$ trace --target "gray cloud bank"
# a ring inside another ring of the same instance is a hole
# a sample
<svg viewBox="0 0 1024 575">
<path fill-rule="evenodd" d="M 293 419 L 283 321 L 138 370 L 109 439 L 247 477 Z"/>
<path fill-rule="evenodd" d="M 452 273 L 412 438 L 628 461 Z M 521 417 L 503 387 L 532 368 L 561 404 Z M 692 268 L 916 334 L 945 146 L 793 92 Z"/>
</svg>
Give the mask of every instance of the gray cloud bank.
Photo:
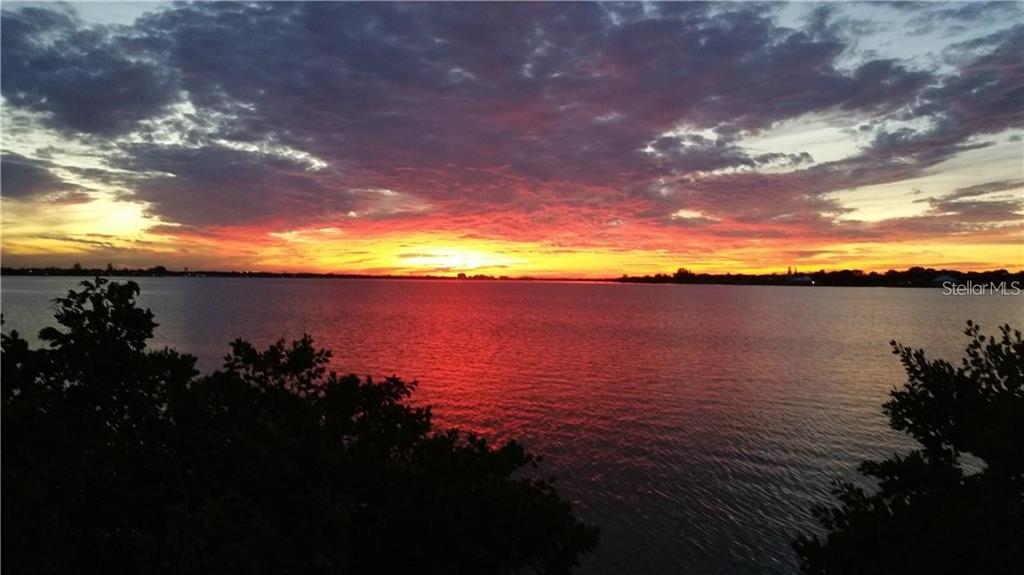
<svg viewBox="0 0 1024 575">
<path fill-rule="evenodd" d="M 144 15 L 129 27 L 86 24 L 68 7 L 4 9 L 2 19 L 2 95 L 10 107 L 35 114 L 43 127 L 99 149 L 109 167 L 133 172 L 127 187 L 161 219 L 191 227 L 262 224 L 298 225 L 359 215 L 397 218 L 447 216 L 468 218 L 496 213 L 528 214 L 561 207 L 609 220 L 608 211 L 671 225 L 678 209 L 699 210 L 718 221 L 789 222 L 828 234 L 863 234 L 864 226 L 843 227 L 838 218 L 846 211 L 830 192 L 909 179 L 962 152 L 987 146 L 986 137 L 1024 125 L 1024 33 L 1019 5 L 933 6 L 914 19 L 915 32 L 970 23 L 999 11 L 1003 25 L 960 45 L 938 46 L 958 66 L 951 73 L 883 57 L 847 58 L 858 37 L 858 24 L 827 5 L 814 9 L 798 27 L 781 25 L 776 6 L 747 4 L 667 4 L 200 3 L 178 5 Z M 813 150 L 750 152 L 743 141 L 778 124 L 813 114 L 851 117 L 863 122 L 871 137 L 856 156 L 816 164 Z M 925 228 L 930 234 L 1007 222 L 1019 214 L 1020 198 L 968 204 L 963 196 L 935 201 Z M 6 153 L 3 166 L 4 195 L 18 199 L 69 188 L 41 161 Z"/>
</svg>

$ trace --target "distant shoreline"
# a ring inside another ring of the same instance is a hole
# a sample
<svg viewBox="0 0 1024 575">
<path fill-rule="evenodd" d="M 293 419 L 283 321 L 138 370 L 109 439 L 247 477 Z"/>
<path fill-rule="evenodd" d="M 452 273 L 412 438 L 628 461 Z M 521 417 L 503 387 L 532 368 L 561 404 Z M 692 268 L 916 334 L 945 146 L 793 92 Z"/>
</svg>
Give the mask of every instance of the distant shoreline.
<svg viewBox="0 0 1024 575">
<path fill-rule="evenodd" d="M 238 271 L 146 269 L 98 269 L 40 268 L 0 268 L 0 276 L 59 277 L 155 277 L 231 278 L 300 279 L 359 279 L 382 280 L 434 280 L 457 281 L 543 281 L 566 282 L 618 282 L 617 278 L 588 278 L 554 277 L 472 275 L 447 276 L 433 275 L 396 275 L 296 272 Z"/>
<path fill-rule="evenodd" d="M 711 274 L 695 273 L 682 268 L 673 274 L 657 274 L 653 276 L 623 277 L 616 281 L 632 283 L 658 283 L 696 285 L 757 285 L 799 287 L 885 287 L 908 288 L 945 288 L 966 284 L 1004 287 L 1009 290 L 1024 290 L 1024 271 L 1012 272 L 1004 269 L 978 272 L 965 272 L 957 270 L 912 267 L 905 270 L 889 270 L 883 273 L 858 270 L 846 270 L 803 272 L 792 269 L 783 274 Z"/>
<path fill-rule="evenodd" d="M 623 276 L 616 278 L 591 278 L 475 275 L 461 274 L 454 276 L 424 275 L 391 275 L 295 272 L 192 270 L 171 270 L 158 266 L 144 269 L 32 268 L 0 268 L 0 277 L 158 277 L 298 279 L 418 280 L 465 281 L 510 281 L 654 284 L 709 285 L 748 285 L 798 287 L 886 287 L 935 288 L 966 283 L 1018 285 L 1024 290 L 1024 271 L 1012 272 L 1005 270 L 974 272 L 916 267 L 901 271 L 892 270 L 882 273 L 857 270 L 820 271 L 805 273 L 795 271 L 775 274 L 698 274 L 681 269 L 673 274 L 659 274 L 643 276 Z"/>
</svg>

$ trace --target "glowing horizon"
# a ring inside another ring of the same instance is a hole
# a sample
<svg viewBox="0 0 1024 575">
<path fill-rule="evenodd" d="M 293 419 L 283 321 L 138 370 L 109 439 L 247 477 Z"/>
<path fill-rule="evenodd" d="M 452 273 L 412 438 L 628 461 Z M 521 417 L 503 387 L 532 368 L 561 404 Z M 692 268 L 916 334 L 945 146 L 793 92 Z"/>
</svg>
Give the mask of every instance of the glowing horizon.
<svg viewBox="0 0 1024 575">
<path fill-rule="evenodd" d="M 967 270 L 1024 269 L 1024 28 L 1021 4 L 931 4 L 915 9 L 878 5 L 349 4 L 174 5 L 161 3 L 76 6 L 10 2 L 3 7 L 3 74 L 2 257 L 4 266 L 152 267 L 406 275 L 487 275 L 599 278 L 675 271 L 771 273 L 788 268 L 885 270 L 921 266 Z"/>
</svg>

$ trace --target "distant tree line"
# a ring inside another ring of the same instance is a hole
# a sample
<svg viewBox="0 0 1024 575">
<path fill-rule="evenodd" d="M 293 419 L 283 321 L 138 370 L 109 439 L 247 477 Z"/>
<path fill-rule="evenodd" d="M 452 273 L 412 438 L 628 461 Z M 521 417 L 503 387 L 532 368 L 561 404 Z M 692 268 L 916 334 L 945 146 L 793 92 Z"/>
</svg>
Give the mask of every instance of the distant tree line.
<svg viewBox="0 0 1024 575">
<path fill-rule="evenodd" d="M 807 285 L 811 283 L 821 286 L 887 287 L 941 287 L 944 279 L 956 282 L 971 282 L 977 284 L 993 282 L 1019 282 L 1024 289 L 1024 271 L 1013 272 L 1003 269 L 980 272 L 969 272 L 921 267 L 912 267 L 905 270 L 889 270 L 883 273 L 858 270 L 845 270 L 766 274 L 718 274 L 696 273 L 682 267 L 672 274 L 660 274 L 641 276 L 623 276 L 617 281 L 632 283 L 722 284 L 747 285 Z"/>
<path fill-rule="evenodd" d="M 503 280 L 532 281 L 538 279 L 530 276 L 516 276 L 460 273 L 454 276 L 424 274 L 418 275 L 399 275 L 377 274 L 300 272 L 240 271 L 206 270 L 173 270 L 161 265 L 147 268 L 117 268 L 110 264 L 101 268 L 89 268 L 76 263 L 69 268 L 53 267 L 27 267 L 16 268 L 6 267 L 0 268 L 0 275 L 9 276 L 60 276 L 83 277 L 226 277 L 249 278 L 291 278 L 314 279 L 426 279 L 449 280 Z M 576 278 L 565 278 L 564 281 L 571 281 Z"/>
<path fill-rule="evenodd" d="M 725 273 L 711 274 L 694 272 L 680 267 L 676 272 L 641 276 L 624 275 L 618 278 L 603 280 L 630 283 L 654 283 L 752 285 L 806 285 L 868 287 L 941 287 L 944 279 L 979 284 L 1016 282 L 1024 290 L 1024 271 L 1013 272 L 1003 269 L 980 272 L 965 272 L 956 270 L 913 267 L 904 270 L 889 270 L 883 273 L 844 269 L 845 270 L 763 274 Z M 199 270 L 172 270 L 162 266 L 143 268 L 118 268 L 109 264 L 103 268 L 88 268 L 76 263 L 71 268 L 49 267 L 27 268 L 0 268 L 0 275 L 11 276 L 168 277 L 302 278 L 307 279 L 411 279 L 533 281 L 542 280 L 573 281 L 596 281 L 591 279 L 571 278 L 537 278 L 529 276 L 517 276 L 459 273 L 455 276 L 425 274 L 421 275 L 396 275 L 337 273 Z"/>
</svg>

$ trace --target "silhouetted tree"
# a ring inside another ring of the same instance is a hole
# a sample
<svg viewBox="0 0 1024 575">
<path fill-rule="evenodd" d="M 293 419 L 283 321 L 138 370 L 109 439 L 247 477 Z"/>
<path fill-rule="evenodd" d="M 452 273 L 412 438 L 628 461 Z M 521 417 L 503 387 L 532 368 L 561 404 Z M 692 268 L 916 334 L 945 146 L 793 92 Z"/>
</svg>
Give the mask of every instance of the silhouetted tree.
<svg viewBox="0 0 1024 575">
<path fill-rule="evenodd" d="M 883 406 L 893 428 L 909 434 L 921 444 L 919 449 L 881 461 L 863 462 L 859 471 L 877 482 L 878 490 L 871 493 L 846 481 L 835 481 L 833 492 L 840 504 L 838 508 L 816 507 L 815 515 L 827 531 L 823 539 L 801 535 L 794 544 L 805 574 L 884 574 L 888 573 L 981 574 L 1019 573 L 1024 563 L 1024 344 L 1020 332 L 1003 325 L 1000 337 L 982 336 L 977 325 L 969 322 L 965 333 L 971 338 L 962 363 L 957 367 L 944 360 L 929 360 L 922 351 L 891 342 L 909 377 L 905 387 L 891 391 L 892 399 Z M 978 464 L 965 467 L 964 456 L 970 454 Z"/>
<path fill-rule="evenodd" d="M 538 460 L 514 441 L 495 447 L 477 436 L 433 429 L 430 410 L 406 404 L 415 386 L 393 377 L 379 382 L 326 372 L 330 352 L 316 348 L 308 336 L 287 346 L 282 340 L 261 351 L 241 339 L 234 342 L 221 370 L 199 377 L 193 357 L 168 350 L 147 350 L 155 325 L 152 313 L 135 306 L 136 283 L 113 284 L 99 278 L 57 300 L 56 326 L 39 333 L 46 347 L 33 350 L 15 331 L 2 339 L 2 567 L 5 573 L 566 573 L 597 541 L 597 529 L 579 522 L 550 482 L 529 471 Z"/>
<path fill-rule="evenodd" d="M 693 279 L 696 274 L 686 268 L 678 268 L 673 277 L 675 281 L 682 283 Z"/>
</svg>

